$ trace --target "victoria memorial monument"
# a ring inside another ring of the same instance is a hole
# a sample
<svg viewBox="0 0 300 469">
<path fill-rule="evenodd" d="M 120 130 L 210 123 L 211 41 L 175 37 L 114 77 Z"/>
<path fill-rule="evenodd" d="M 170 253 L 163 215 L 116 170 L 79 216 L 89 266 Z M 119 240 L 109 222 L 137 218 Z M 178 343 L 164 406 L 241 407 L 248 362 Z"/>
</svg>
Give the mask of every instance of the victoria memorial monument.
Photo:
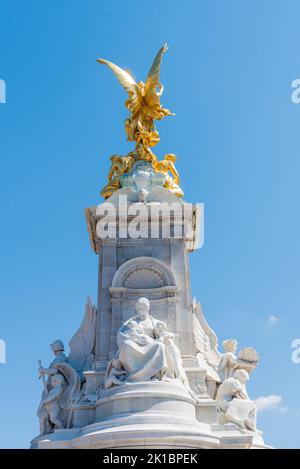
<svg viewBox="0 0 300 469">
<path fill-rule="evenodd" d="M 82 323 L 69 343 L 69 355 L 65 353 L 64 343 L 58 338 L 51 342 L 52 362 L 46 366 L 39 361 L 38 372 L 43 389 L 37 413 L 40 425 L 40 434 L 31 441 L 31 448 L 191 448 L 268 448 L 257 426 L 256 404 L 247 394 L 247 383 L 259 361 L 258 353 L 251 347 L 239 348 L 236 339 L 226 339 L 220 352 L 217 336 L 209 326 L 199 303 L 193 298 L 190 285 L 189 254 L 201 246 L 203 234 L 203 205 L 185 202 L 174 154 L 168 154 L 160 161 L 151 149 L 161 140 L 154 122 L 174 114 L 160 103 L 163 87 L 160 82 L 161 61 L 168 46 L 163 46 L 156 56 L 145 82 L 136 82 L 129 72 L 104 59 L 97 60 L 110 69 L 128 94 L 126 104 L 129 114 L 125 122 L 126 139 L 134 143 L 134 148 L 128 155 L 113 155 L 106 183 L 101 192 L 103 200 L 98 206 L 86 208 L 86 220 L 91 246 L 98 258 L 98 295 L 96 305 L 88 297 Z"/>
</svg>

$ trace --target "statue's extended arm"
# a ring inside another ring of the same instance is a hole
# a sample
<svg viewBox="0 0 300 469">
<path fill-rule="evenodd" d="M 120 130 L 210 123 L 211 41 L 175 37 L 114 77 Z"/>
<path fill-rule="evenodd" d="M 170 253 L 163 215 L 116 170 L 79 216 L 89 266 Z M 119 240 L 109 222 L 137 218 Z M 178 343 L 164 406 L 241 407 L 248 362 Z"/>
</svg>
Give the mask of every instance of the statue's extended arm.
<svg viewBox="0 0 300 469">
<path fill-rule="evenodd" d="M 111 181 L 113 178 L 115 174 L 115 165 L 113 164 L 110 169 L 108 176 L 108 181 Z"/>
<path fill-rule="evenodd" d="M 55 368 L 48 368 L 40 367 L 39 370 L 40 375 L 43 376 L 41 375 L 46 375 L 51 376 L 56 374 L 57 373 L 57 369 Z"/>
<path fill-rule="evenodd" d="M 245 388 L 241 388 L 236 394 L 235 396 L 236 398 L 246 400 L 250 400 L 250 399 Z"/>
</svg>

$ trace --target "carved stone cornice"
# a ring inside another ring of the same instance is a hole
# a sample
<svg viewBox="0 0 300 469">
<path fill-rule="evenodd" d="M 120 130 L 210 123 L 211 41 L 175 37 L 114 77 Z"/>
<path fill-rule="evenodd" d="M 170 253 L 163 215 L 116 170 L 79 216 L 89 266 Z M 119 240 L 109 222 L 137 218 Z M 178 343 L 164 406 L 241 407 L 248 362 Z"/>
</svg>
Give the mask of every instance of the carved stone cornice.
<svg viewBox="0 0 300 469">
<path fill-rule="evenodd" d="M 184 214 L 184 217 L 175 215 L 171 213 L 170 214 L 155 216 L 149 212 L 147 217 L 138 215 L 138 219 L 141 224 L 148 224 L 149 232 L 149 237 L 152 241 L 166 239 L 184 239 L 186 249 L 191 252 L 201 246 L 203 242 L 204 204 L 184 204 L 187 210 Z M 123 245 L 129 244 L 134 245 L 144 241 L 148 238 L 130 238 L 129 235 L 125 238 L 99 238 L 97 231 L 97 223 L 103 217 L 97 214 L 97 207 L 93 206 L 85 209 L 85 214 L 88 231 L 92 249 L 98 254 L 102 248 L 103 243 L 112 244 L 116 241 Z M 105 217 L 109 223 L 115 223 L 117 234 L 120 229 L 127 229 L 128 225 L 137 217 L 129 214 L 127 217 L 118 214 L 118 210 L 116 208 L 116 216 L 106 215 Z M 150 223 L 159 225 L 159 237 L 151 237 Z M 162 225 L 167 222 L 170 226 L 170 234 L 167 236 L 162 234 Z M 177 229 L 181 229 L 182 234 L 178 235 Z M 144 205 L 144 207 L 148 207 L 150 212 L 150 206 Z"/>
</svg>

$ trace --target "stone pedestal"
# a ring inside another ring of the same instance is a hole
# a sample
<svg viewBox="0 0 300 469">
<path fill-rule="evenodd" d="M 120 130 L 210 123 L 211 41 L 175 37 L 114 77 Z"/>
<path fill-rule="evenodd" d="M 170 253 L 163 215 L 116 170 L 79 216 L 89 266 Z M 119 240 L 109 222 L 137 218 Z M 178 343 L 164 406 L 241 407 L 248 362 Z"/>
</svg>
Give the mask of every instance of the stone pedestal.
<svg viewBox="0 0 300 469">
<path fill-rule="evenodd" d="M 77 421 L 81 430 L 74 434 L 74 430 L 65 430 L 65 436 L 71 437 L 69 441 L 65 441 L 65 447 L 74 448 L 186 448 L 217 447 L 219 442 L 208 425 L 197 420 L 196 415 L 195 400 L 190 396 L 182 385 L 171 382 L 152 381 L 130 384 L 126 384 L 103 391 L 94 405 L 94 424 L 82 427 L 83 420 L 78 417 L 80 411 L 79 406 L 76 407 Z M 62 436 L 61 432 L 56 432 L 47 440 L 39 441 L 39 447 L 43 448 L 52 447 L 58 439 Z M 82 404 L 81 409 L 91 413 L 91 408 Z"/>
<path fill-rule="evenodd" d="M 216 402 L 209 399 L 204 399 L 197 403 L 188 395 L 183 387 L 174 383 L 154 382 L 148 382 L 121 386 L 103 392 L 100 399 L 93 405 L 83 404 L 75 408 L 77 427 L 64 430 L 57 430 L 52 434 L 36 439 L 32 442 L 32 447 L 43 449 L 59 448 L 64 449 L 133 449 L 143 448 L 148 449 L 156 448 L 161 449 L 224 449 L 228 448 L 250 449 L 258 449 L 269 448 L 264 443 L 261 436 L 252 432 L 241 432 L 236 425 L 231 424 L 219 425 L 216 420 Z M 93 423 L 84 422 L 83 416 L 89 415 Z"/>
<path fill-rule="evenodd" d="M 203 209 L 202 205 L 184 204 L 173 195 L 172 203 L 184 207 L 186 217 L 174 216 L 157 212 L 157 222 L 160 232 L 159 236 L 153 239 L 150 232 L 148 238 L 137 239 L 127 238 L 99 238 L 97 231 L 97 224 L 100 218 L 95 207 L 86 210 L 87 223 L 92 246 L 99 257 L 98 296 L 98 312 L 95 354 L 95 364 L 97 370 L 105 369 L 108 361 L 116 353 L 116 333 L 121 324 L 133 314 L 135 302 L 141 297 L 147 297 L 151 304 L 150 312 L 156 318 L 165 322 L 170 330 L 175 334 L 177 344 L 183 355 L 196 356 L 193 341 L 192 298 L 190 283 L 189 264 L 188 254 L 198 247 L 199 239 L 199 233 L 202 229 L 203 219 Z M 150 228 L 155 221 L 153 214 L 153 203 L 141 204 L 131 204 L 131 209 L 135 206 L 142 205 L 146 214 L 139 218 L 141 224 L 146 224 Z M 126 222 L 122 219 L 117 205 L 117 221 L 116 232 L 119 233 L 120 227 L 127 229 L 133 217 L 127 217 Z M 161 229 L 164 223 L 170 223 L 170 234 L 164 236 Z M 181 238 L 174 237 L 175 227 L 182 232 Z M 111 217 L 107 216 L 108 224 Z M 163 193 L 168 191 L 161 189 Z"/>
</svg>

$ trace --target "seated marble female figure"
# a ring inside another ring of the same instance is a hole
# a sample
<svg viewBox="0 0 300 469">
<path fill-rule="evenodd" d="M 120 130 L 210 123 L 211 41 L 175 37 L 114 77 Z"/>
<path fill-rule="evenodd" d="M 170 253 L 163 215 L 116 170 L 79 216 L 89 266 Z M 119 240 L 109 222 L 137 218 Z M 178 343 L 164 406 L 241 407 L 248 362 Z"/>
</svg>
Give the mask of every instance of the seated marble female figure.
<svg viewBox="0 0 300 469">
<path fill-rule="evenodd" d="M 118 352 L 115 358 L 111 360 L 108 366 L 105 381 L 105 388 L 121 385 L 125 382 L 136 382 L 154 380 L 165 380 L 167 381 L 176 380 L 184 386 L 194 398 L 194 394 L 190 388 L 187 377 L 182 364 L 182 360 L 180 352 L 173 340 L 173 334 L 168 331 L 165 323 L 156 319 L 149 314 L 150 304 L 148 298 L 140 298 L 136 304 L 136 310 L 137 314 L 125 322 L 120 328 L 117 336 Z"/>
</svg>

